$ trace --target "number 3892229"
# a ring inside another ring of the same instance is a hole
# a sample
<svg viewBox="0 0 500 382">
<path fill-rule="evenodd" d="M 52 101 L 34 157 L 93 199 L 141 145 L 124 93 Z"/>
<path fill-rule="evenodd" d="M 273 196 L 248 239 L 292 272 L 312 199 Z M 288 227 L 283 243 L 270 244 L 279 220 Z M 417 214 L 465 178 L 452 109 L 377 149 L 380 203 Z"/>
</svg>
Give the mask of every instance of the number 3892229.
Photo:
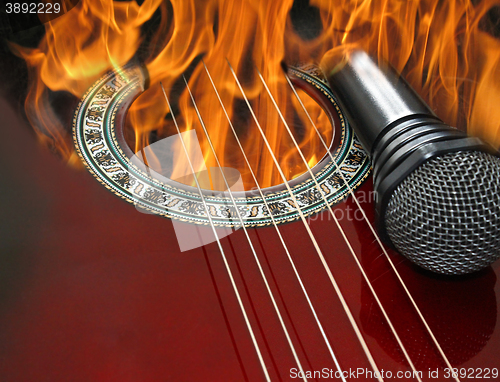
<svg viewBox="0 0 500 382">
<path fill-rule="evenodd" d="M 47 3 L 42 2 L 38 3 L 6 3 L 5 13 L 59 13 L 61 10 L 61 5 L 58 3 Z"/>
</svg>

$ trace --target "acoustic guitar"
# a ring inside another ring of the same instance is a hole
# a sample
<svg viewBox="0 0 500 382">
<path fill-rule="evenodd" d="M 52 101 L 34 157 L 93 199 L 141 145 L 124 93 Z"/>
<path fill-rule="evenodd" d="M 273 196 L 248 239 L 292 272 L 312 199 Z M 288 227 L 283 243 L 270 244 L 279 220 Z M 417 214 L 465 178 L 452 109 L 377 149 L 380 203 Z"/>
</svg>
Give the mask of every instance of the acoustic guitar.
<svg viewBox="0 0 500 382">
<path fill-rule="evenodd" d="M 497 321 L 499 263 L 473 274 L 459 277 L 442 276 L 423 270 L 382 244 L 373 228 L 373 195 L 369 161 L 323 79 L 313 74 L 290 68 L 290 80 L 317 101 L 329 116 L 335 133 L 329 152 L 308 173 L 263 193 L 217 192 L 183 184 L 151 172 L 125 144 L 121 128 L 129 105 L 145 89 L 145 73 L 134 66 L 106 74 L 82 99 L 73 118 L 75 144 L 89 171 L 74 171 L 38 144 L 17 111 L 2 97 L 2 134 L 0 156 L 2 163 L 1 298 L 1 381 L 281 381 L 298 380 L 391 381 L 498 380 L 500 338 Z M 179 232 L 186 234 L 180 243 Z"/>
</svg>

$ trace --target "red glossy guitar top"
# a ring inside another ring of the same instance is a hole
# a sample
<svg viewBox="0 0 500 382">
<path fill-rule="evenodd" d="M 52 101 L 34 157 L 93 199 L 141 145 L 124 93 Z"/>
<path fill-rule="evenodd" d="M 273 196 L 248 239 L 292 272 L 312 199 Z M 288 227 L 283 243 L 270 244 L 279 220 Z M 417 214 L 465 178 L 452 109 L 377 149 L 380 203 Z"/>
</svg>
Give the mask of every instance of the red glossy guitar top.
<svg viewBox="0 0 500 382">
<path fill-rule="evenodd" d="M 0 381 L 264 381 L 264 375 L 216 243 L 181 253 L 170 221 L 153 215 L 142 214 L 97 183 L 87 171 L 71 169 L 38 145 L 25 122 L 1 99 L 0 155 L 2 170 L 2 216 L 0 263 Z M 498 380 L 500 333 L 497 323 L 499 262 L 479 273 L 459 278 L 443 277 L 423 271 L 389 250 L 390 257 L 453 367 L 458 368 L 460 380 Z M 451 381 L 444 362 L 386 258 L 351 197 L 336 207 L 340 223 L 414 364 L 424 381 Z M 310 225 L 375 361 L 386 380 L 413 380 L 410 368 L 333 219 L 325 212 L 310 219 Z M 307 380 L 336 380 L 334 363 L 284 251 L 273 227 L 248 230 L 304 370 L 317 373 Z M 349 381 L 374 381 L 373 371 L 301 221 L 279 226 L 336 356 Z M 278 381 L 299 380 L 298 368 L 241 229 L 221 240 L 271 380 Z M 369 193 L 372 184 L 370 179 L 356 192 L 369 218 L 373 218 Z"/>
</svg>

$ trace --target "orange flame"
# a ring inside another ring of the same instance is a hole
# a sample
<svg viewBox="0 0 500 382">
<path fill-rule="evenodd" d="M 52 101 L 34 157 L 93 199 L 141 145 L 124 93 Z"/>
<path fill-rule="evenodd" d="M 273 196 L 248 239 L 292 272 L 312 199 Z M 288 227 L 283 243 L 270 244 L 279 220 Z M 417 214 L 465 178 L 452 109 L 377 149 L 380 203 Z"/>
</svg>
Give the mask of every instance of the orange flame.
<svg viewBox="0 0 500 382">
<path fill-rule="evenodd" d="M 226 108 L 242 140 L 244 148 L 262 187 L 282 182 L 262 139 L 247 111 L 226 62 L 226 57 L 235 69 L 269 142 L 289 178 L 304 172 L 305 167 L 253 67 L 259 68 L 280 108 L 294 129 L 294 133 L 309 163 L 314 163 L 324 152 L 318 139 L 291 93 L 282 72 L 280 63 L 316 63 L 348 45 L 354 44 L 389 62 L 400 71 L 443 120 L 484 138 L 498 147 L 500 142 L 500 66 L 500 49 L 499 30 L 491 15 L 500 12 L 499 0 L 402 1 L 398 0 L 311 0 L 307 8 L 304 1 L 286 1 L 176 0 L 145 0 L 140 6 L 135 2 L 113 2 L 109 0 L 83 0 L 67 14 L 46 24 L 46 35 L 36 50 L 13 46 L 14 50 L 26 60 L 32 79 L 26 103 L 28 117 L 44 141 L 55 145 L 64 158 L 75 158 L 67 131 L 58 120 L 49 101 L 49 92 L 64 90 L 80 98 L 100 75 L 111 68 L 121 66 L 139 55 L 146 64 L 152 86 L 136 100 L 129 111 L 128 124 L 133 130 L 129 144 L 137 151 L 149 144 L 152 131 L 160 138 L 173 134 L 172 120 L 164 118 L 169 112 L 158 84 L 161 80 L 169 94 L 176 98 L 177 116 L 183 129 L 196 129 L 208 167 L 216 165 L 186 89 L 175 96 L 182 75 L 190 72 L 189 83 L 220 160 L 225 165 L 240 169 L 247 184 L 252 185 L 248 172 L 231 131 L 200 60 L 203 56 Z M 331 140 L 331 130 L 323 112 L 304 95 L 307 106 L 324 137 Z M 313 17 L 317 14 L 317 30 L 297 27 L 291 14 L 292 7 Z"/>
</svg>

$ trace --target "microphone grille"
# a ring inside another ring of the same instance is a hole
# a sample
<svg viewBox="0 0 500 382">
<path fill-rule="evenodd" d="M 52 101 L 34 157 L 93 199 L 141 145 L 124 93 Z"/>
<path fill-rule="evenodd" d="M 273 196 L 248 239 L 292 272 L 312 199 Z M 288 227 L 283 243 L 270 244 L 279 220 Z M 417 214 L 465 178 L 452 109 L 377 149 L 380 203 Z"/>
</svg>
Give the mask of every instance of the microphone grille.
<svg viewBox="0 0 500 382">
<path fill-rule="evenodd" d="M 415 263 L 426 269 L 443 274 L 455 275 L 473 272 L 487 266 L 500 257 L 500 158 L 482 151 L 459 151 L 430 159 L 420 166 L 401 182 L 391 196 L 385 214 L 385 223 L 388 235 L 399 252 Z"/>
</svg>

